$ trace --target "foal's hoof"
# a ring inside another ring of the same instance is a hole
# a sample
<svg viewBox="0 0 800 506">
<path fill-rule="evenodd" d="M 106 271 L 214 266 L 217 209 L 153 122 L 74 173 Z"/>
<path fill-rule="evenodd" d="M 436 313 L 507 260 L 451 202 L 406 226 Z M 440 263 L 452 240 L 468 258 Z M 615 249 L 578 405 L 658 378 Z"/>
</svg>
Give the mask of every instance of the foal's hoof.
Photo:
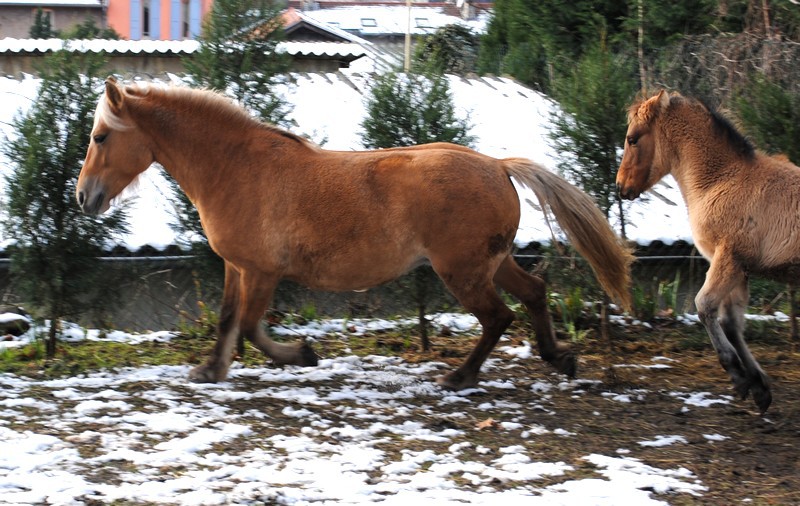
<svg viewBox="0 0 800 506">
<path fill-rule="evenodd" d="M 772 400 L 771 392 L 769 388 L 765 388 L 761 385 L 754 385 L 751 389 L 753 396 L 753 398 L 761 413 L 763 415 L 767 410 L 771 404 Z"/>
<path fill-rule="evenodd" d="M 477 386 L 477 378 L 468 378 L 464 376 L 464 374 L 458 371 L 453 371 L 436 379 L 437 384 L 444 389 L 455 391 L 458 391 Z"/>
<path fill-rule="evenodd" d="M 772 400 L 770 381 L 767 375 L 761 372 L 754 377 L 748 378 L 737 381 L 734 378 L 734 389 L 742 400 L 746 399 L 752 392 L 753 399 L 761 414 L 765 413 L 771 404 Z"/>
<path fill-rule="evenodd" d="M 224 380 L 224 377 L 220 378 L 218 373 L 213 368 L 206 364 L 202 364 L 192 369 L 189 374 L 189 380 L 196 383 L 216 383 L 219 381 Z"/>
</svg>

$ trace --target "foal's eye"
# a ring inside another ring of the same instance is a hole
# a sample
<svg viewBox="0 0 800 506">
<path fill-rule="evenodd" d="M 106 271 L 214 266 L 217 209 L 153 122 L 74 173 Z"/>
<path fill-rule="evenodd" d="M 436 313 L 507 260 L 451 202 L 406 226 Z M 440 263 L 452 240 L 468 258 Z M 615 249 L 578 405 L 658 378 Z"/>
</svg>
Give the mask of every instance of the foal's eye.
<svg viewBox="0 0 800 506">
<path fill-rule="evenodd" d="M 635 146 L 638 141 L 638 137 L 634 136 L 629 136 L 627 140 L 629 145 L 631 146 Z"/>
<path fill-rule="evenodd" d="M 102 134 L 98 135 L 95 135 L 93 139 L 96 144 L 102 144 L 105 140 L 107 136 L 107 134 Z"/>
</svg>

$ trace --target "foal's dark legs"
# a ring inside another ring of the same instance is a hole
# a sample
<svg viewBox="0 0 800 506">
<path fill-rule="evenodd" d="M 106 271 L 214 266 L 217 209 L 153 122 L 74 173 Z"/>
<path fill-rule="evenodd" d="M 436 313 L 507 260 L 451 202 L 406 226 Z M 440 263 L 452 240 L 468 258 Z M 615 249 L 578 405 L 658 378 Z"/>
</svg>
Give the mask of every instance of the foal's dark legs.
<svg viewBox="0 0 800 506">
<path fill-rule="evenodd" d="M 720 324 L 726 336 L 736 350 L 748 377 L 750 384 L 737 385 L 737 392 L 744 400 L 750 391 L 756 403 L 764 412 L 771 402 L 772 398 L 770 390 L 770 380 L 751 353 L 744 340 L 745 318 L 745 313 L 749 298 L 749 292 L 746 279 L 739 287 L 735 288 L 723 302 L 720 308 Z"/>
<path fill-rule="evenodd" d="M 751 392 L 756 404 L 763 413 L 767 410 L 772 400 L 769 379 L 752 356 L 743 340 L 744 318 L 744 310 L 747 298 L 747 281 L 744 273 L 726 253 L 722 247 L 716 251 L 706 276 L 705 282 L 695 299 L 700 320 L 704 324 L 721 364 L 731 377 L 736 391 L 743 399 Z"/>
<path fill-rule="evenodd" d="M 494 278 L 496 283 L 502 288 L 521 301 L 526 307 L 530 315 L 541 358 L 554 366 L 558 372 L 574 378 L 576 371 L 576 359 L 569 345 L 559 341 L 555 337 L 553 329 L 551 316 L 548 310 L 546 288 L 544 281 L 540 278 L 526 272 L 509 256 L 503 261 Z"/>
</svg>

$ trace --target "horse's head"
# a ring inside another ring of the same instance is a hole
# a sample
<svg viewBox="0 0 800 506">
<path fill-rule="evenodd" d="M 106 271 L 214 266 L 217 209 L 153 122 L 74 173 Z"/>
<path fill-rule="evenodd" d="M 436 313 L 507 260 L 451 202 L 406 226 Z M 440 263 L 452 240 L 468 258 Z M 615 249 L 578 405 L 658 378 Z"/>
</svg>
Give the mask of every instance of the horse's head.
<svg viewBox="0 0 800 506">
<path fill-rule="evenodd" d="M 667 174 L 668 168 L 662 164 L 659 149 L 657 126 L 660 118 L 666 111 L 670 104 L 670 95 L 663 90 L 655 96 L 635 103 L 631 106 L 628 116 L 629 126 L 626 135 L 624 153 L 616 178 L 616 183 L 621 197 L 632 200 L 651 187 Z"/>
<path fill-rule="evenodd" d="M 131 117 L 128 103 L 135 98 L 136 89 L 126 90 L 121 88 L 113 78 L 107 78 L 105 94 L 100 100 L 96 109 L 90 142 L 85 160 L 77 182 L 76 197 L 79 205 L 83 212 L 89 214 L 100 214 L 108 210 L 111 201 L 154 161 L 149 138 L 136 126 Z"/>
</svg>

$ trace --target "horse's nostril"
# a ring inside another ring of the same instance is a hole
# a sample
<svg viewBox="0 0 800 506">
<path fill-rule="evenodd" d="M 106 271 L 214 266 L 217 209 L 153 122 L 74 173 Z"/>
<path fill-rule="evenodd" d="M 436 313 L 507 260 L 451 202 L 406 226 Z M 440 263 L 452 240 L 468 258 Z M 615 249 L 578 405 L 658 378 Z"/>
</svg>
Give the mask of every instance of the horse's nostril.
<svg viewBox="0 0 800 506">
<path fill-rule="evenodd" d="M 77 200 L 80 207 L 83 207 L 85 200 L 85 195 L 83 191 L 79 191 L 77 195 Z"/>
</svg>

